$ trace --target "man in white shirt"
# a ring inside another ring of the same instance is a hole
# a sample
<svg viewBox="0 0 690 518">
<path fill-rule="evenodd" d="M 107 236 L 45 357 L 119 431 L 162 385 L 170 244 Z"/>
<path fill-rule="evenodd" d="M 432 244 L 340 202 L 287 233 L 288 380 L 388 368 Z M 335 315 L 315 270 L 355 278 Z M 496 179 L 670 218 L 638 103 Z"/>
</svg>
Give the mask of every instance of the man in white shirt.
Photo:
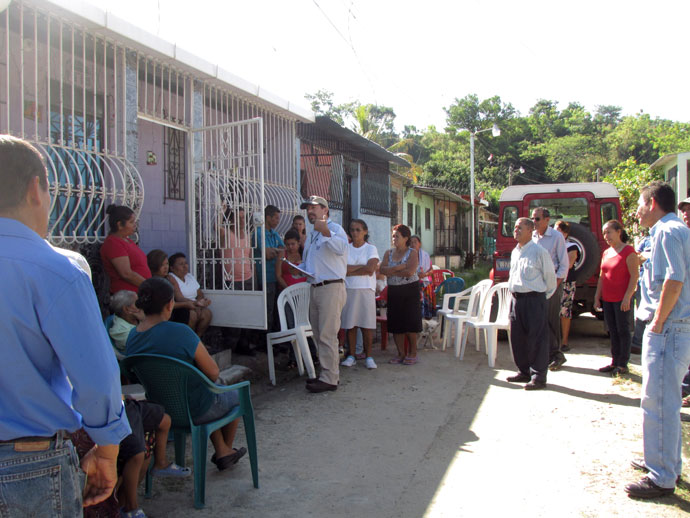
<svg viewBox="0 0 690 518">
<path fill-rule="evenodd" d="M 311 284 L 310 305 L 310 320 L 314 339 L 317 344 L 321 369 L 320 377 L 307 380 L 306 389 L 314 393 L 336 390 L 339 380 L 338 332 L 340 327 L 341 315 L 347 296 L 344 280 L 347 272 L 347 260 L 348 238 L 342 227 L 328 218 L 329 210 L 327 200 L 318 196 L 312 196 L 301 205 L 301 209 L 306 209 L 309 222 L 313 225 L 313 230 L 307 238 L 304 251 L 302 268 L 311 275 L 307 281 Z"/>
<path fill-rule="evenodd" d="M 549 299 L 547 305 L 547 320 L 550 344 L 549 351 L 549 370 L 559 370 L 566 361 L 566 357 L 561 350 L 560 304 L 562 293 L 562 282 L 566 278 L 570 266 L 564 237 L 561 233 L 549 226 L 550 216 L 548 209 L 539 207 L 532 211 L 532 219 L 535 229 L 532 236 L 532 240 L 547 250 L 553 263 L 557 280 L 556 289 Z"/>
<path fill-rule="evenodd" d="M 547 299 L 552 296 L 556 288 L 556 277 L 549 253 L 543 248 L 532 241 L 532 234 L 535 225 L 529 218 L 519 218 L 514 228 L 514 236 L 518 243 L 511 255 L 509 289 L 513 295 L 510 313 L 510 335 L 514 360 L 520 372 L 506 379 L 510 382 L 526 382 L 525 390 L 537 390 L 546 388 L 549 354 L 547 314 Z"/>
</svg>

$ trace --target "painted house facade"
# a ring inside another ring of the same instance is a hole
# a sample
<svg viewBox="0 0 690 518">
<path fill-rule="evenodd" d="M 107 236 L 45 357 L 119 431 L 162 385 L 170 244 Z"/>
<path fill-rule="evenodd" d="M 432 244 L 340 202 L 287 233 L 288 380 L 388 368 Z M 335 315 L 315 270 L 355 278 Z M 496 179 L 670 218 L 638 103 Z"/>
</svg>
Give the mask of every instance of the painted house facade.
<svg viewBox="0 0 690 518">
<path fill-rule="evenodd" d="M 139 245 L 145 252 L 158 247 L 170 254 L 180 251 L 187 253 L 192 270 L 213 303 L 215 325 L 265 328 L 265 293 L 259 281 L 249 291 L 235 292 L 231 279 L 237 260 L 224 252 L 220 231 L 238 223 L 241 209 L 248 216 L 241 224 L 250 235 L 263 222 L 263 209 L 268 203 L 278 206 L 284 215 L 278 231 L 284 233 L 300 204 L 296 124 L 314 122 L 312 113 L 99 9 L 78 1 L 16 0 L 0 15 L 0 131 L 31 141 L 46 157 L 53 203 L 48 240 L 56 245 L 80 250 L 95 262 L 98 247 L 108 233 L 105 208 L 112 203 L 132 207 L 139 217 Z M 256 273 L 264 272 L 264 256 L 255 260 Z"/>
</svg>

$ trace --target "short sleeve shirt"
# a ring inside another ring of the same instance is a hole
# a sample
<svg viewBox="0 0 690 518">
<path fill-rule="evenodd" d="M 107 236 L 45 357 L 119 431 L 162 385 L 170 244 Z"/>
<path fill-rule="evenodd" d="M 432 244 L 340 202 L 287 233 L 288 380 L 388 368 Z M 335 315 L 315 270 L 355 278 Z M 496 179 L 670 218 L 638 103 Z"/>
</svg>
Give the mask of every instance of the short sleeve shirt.
<svg viewBox="0 0 690 518">
<path fill-rule="evenodd" d="M 377 248 L 373 245 L 369 243 L 364 243 L 361 247 L 357 248 L 350 243 L 348 247 L 348 265 L 366 265 L 372 258 L 379 259 Z M 359 275 L 347 276 L 345 280 L 346 288 L 351 289 L 370 289 L 375 292 L 376 286 L 375 272 L 368 276 Z"/>
<path fill-rule="evenodd" d="M 116 258 L 123 257 L 129 257 L 131 270 L 137 273 L 145 279 L 151 278 L 151 273 L 147 263 L 147 258 L 143 251 L 131 240 L 127 238 L 121 238 L 111 234 L 105 240 L 100 250 L 103 267 L 110 279 L 110 292 L 115 293 L 121 290 L 125 290 L 137 292 L 138 288 L 120 277 L 111 261 Z"/>
</svg>

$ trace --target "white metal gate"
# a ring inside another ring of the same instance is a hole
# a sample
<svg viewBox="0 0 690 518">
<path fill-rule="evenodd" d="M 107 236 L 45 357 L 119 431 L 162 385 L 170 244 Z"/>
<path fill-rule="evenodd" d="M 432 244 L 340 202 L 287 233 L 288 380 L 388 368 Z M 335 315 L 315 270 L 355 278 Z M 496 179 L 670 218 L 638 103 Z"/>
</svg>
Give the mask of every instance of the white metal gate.
<svg viewBox="0 0 690 518">
<path fill-rule="evenodd" d="M 263 119 L 255 118 L 249 120 L 206 127 L 191 131 L 191 163 L 188 192 L 194 193 L 193 203 L 188 204 L 191 233 L 189 246 L 192 269 L 207 297 L 212 300 L 213 324 L 218 326 L 263 329 L 267 327 L 265 283 L 260 282 L 265 278 L 265 242 L 256 243 L 256 228 L 263 224 L 264 188 Z"/>
</svg>

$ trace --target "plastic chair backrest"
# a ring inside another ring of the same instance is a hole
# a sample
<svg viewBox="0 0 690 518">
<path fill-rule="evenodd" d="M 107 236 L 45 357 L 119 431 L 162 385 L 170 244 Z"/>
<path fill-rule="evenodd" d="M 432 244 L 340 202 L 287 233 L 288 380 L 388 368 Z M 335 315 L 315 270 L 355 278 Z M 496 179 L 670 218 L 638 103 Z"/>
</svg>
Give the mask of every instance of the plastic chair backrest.
<svg viewBox="0 0 690 518">
<path fill-rule="evenodd" d="M 122 361 L 127 372 L 133 372 L 145 388 L 147 399 L 162 405 L 171 417 L 173 428 L 189 428 L 194 411 L 190 406 L 190 399 L 202 397 L 207 394 L 211 396 L 208 388 L 214 385 L 199 369 L 178 359 L 166 356 L 153 354 L 129 355 Z"/>
<path fill-rule="evenodd" d="M 432 287 L 433 285 L 434 289 L 442 284 L 444 280 L 444 270 L 433 270 L 431 273 L 432 283 Z"/>
<path fill-rule="evenodd" d="M 460 277 L 450 277 L 444 281 L 436 288 L 435 295 L 437 301 L 442 301 L 445 294 L 456 293 L 462 292 L 465 286 L 465 281 Z"/>
<path fill-rule="evenodd" d="M 499 298 L 499 305 L 497 314 L 495 322 L 505 322 L 509 320 L 510 302 L 511 296 L 510 291 L 508 287 L 508 283 L 500 283 L 501 288 L 498 290 Z"/>
<path fill-rule="evenodd" d="M 498 305 L 496 322 L 504 310 L 507 318 L 507 308 L 504 308 L 508 299 L 505 294 L 508 290 L 508 283 L 505 282 L 496 284 L 488 290 L 484 298 L 479 319 L 480 322 L 486 323 L 491 322 L 491 313 L 494 294 L 498 297 Z"/>
<path fill-rule="evenodd" d="M 306 325 L 310 327 L 309 315 L 310 293 L 310 284 L 303 282 L 288 287 L 281 292 L 277 301 L 281 331 L 285 331 L 289 330 L 285 313 L 285 309 L 286 303 L 291 309 L 294 317 L 295 327 Z"/>
</svg>

